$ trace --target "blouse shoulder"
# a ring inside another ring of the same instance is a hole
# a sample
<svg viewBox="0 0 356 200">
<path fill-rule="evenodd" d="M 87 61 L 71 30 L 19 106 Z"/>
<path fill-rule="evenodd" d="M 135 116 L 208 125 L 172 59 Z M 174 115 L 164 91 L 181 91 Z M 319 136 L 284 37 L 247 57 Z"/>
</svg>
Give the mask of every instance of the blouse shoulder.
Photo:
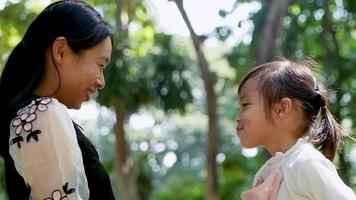
<svg viewBox="0 0 356 200">
<path fill-rule="evenodd" d="M 311 144 L 309 143 L 305 143 L 307 144 L 302 145 L 298 152 L 297 150 L 294 155 L 292 155 L 290 159 L 288 159 L 287 163 L 288 167 L 294 168 L 295 171 L 297 169 L 302 170 L 306 170 L 307 166 L 313 165 L 315 163 L 321 163 L 328 167 L 329 168 L 334 168 L 334 167 L 331 161 L 330 161 L 319 151 Z"/>
<path fill-rule="evenodd" d="M 16 145 L 21 149 L 21 144 L 25 139 L 28 143 L 32 139 L 38 142 L 38 135 L 41 131 L 37 127 L 49 126 L 49 122 L 61 121 L 62 122 L 71 123 L 71 119 L 69 115 L 66 111 L 66 107 L 60 103 L 59 103 L 57 99 L 46 97 L 41 97 L 33 100 L 28 104 L 21 108 L 17 113 L 14 119 L 10 123 L 10 145 Z"/>
</svg>

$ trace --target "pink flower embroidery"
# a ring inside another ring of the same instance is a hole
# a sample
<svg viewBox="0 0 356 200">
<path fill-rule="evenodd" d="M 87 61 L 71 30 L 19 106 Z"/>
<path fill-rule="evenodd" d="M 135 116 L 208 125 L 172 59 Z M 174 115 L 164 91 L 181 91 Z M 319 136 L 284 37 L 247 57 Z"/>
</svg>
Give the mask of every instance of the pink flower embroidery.
<svg viewBox="0 0 356 200">
<path fill-rule="evenodd" d="M 69 200 L 68 196 L 66 195 L 62 197 L 62 193 L 58 190 L 56 190 L 52 193 L 52 197 L 51 198 L 47 198 L 44 200 Z"/>
<path fill-rule="evenodd" d="M 36 118 L 36 114 L 35 111 L 37 110 L 42 111 L 46 111 L 48 108 L 47 104 L 51 102 L 51 99 L 46 97 L 42 98 L 40 98 L 32 101 L 28 106 L 29 110 L 28 111 L 21 114 L 21 113 L 23 109 L 20 110 L 18 114 L 18 115 L 17 119 L 16 117 L 12 124 L 15 128 L 16 126 L 16 134 L 20 134 L 22 130 L 26 130 L 24 131 L 28 132 L 32 130 L 32 120 L 33 122 Z"/>
<path fill-rule="evenodd" d="M 29 108 L 29 113 L 33 113 L 37 110 L 36 109 L 40 111 L 46 111 L 48 109 L 47 104 L 49 104 L 51 101 L 51 99 L 47 97 L 42 97 L 44 98 L 40 98 L 32 101 L 28 106 L 30 109 Z"/>
<path fill-rule="evenodd" d="M 23 136 L 21 134 L 22 130 L 29 133 L 27 136 L 26 141 L 29 142 L 32 138 L 36 141 L 38 141 L 38 135 L 42 132 L 39 130 L 32 131 L 33 126 L 32 123 L 37 117 L 36 112 L 36 110 L 42 111 L 42 112 L 47 110 L 48 108 L 47 104 L 51 103 L 51 99 L 47 97 L 43 97 L 32 101 L 27 107 L 28 108 L 22 108 L 17 112 L 17 116 L 12 122 L 12 126 L 16 128 L 15 130 L 16 136 L 10 140 L 10 144 L 13 145 L 13 144 L 17 144 L 19 148 L 21 148 L 21 144 L 24 140 Z"/>
<path fill-rule="evenodd" d="M 36 118 L 36 114 L 32 113 L 23 113 L 19 115 L 21 116 L 16 117 L 12 124 L 15 128 L 16 126 L 16 130 L 15 132 L 17 135 L 21 133 L 22 130 L 26 130 L 24 131 L 28 132 L 32 130 L 32 120 L 33 122 Z"/>
<path fill-rule="evenodd" d="M 52 196 L 51 198 L 47 198 L 43 200 L 70 200 L 68 196 L 70 194 L 75 192 L 75 189 L 73 188 L 68 188 L 68 182 L 63 186 L 63 190 L 65 194 L 63 197 L 62 194 L 60 190 L 57 190 L 53 191 Z"/>
</svg>

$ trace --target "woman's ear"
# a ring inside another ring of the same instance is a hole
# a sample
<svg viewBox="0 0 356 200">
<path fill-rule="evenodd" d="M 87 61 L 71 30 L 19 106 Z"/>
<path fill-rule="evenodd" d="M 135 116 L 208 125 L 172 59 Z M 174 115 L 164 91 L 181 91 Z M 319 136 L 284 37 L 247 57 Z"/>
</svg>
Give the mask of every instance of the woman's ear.
<svg viewBox="0 0 356 200">
<path fill-rule="evenodd" d="M 64 63 L 64 59 L 67 53 L 68 53 L 67 50 L 68 46 L 66 38 L 65 38 L 61 36 L 55 39 L 52 45 L 52 52 L 53 62 L 55 62 L 55 64 L 60 65 Z"/>
<path fill-rule="evenodd" d="M 275 105 L 276 113 L 278 116 L 279 117 L 286 117 L 291 111 L 293 106 L 293 102 L 292 102 L 291 98 L 285 97 L 286 98 L 282 98 L 279 103 L 277 103 L 276 107 Z"/>
</svg>

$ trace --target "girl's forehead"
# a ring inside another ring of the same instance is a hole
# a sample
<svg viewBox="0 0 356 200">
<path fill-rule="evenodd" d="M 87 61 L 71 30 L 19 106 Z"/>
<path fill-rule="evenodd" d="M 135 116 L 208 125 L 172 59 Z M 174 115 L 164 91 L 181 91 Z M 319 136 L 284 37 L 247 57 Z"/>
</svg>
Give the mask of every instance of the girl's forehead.
<svg viewBox="0 0 356 200">
<path fill-rule="evenodd" d="M 246 84 L 242 85 L 237 95 L 237 98 L 240 100 L 245 99 L 247 95 L 247 94 L 246 90 L 249 88 L 246 88 Z"/>
<path fill-rule="evenodd" d="M 251 95 L 253 96 L 256 91 L 256 89 L 252 86 L 254 85 L 243 85 L 241 88 L 241 89 L 238 95 L 238 98 L 240 101 L 251 97 Z"/>
<path fill-rule="evenodd" d="M 251 78 L 249 79 L 241 86 L 240 93 L 239 95 L 243 95 L 244 93 L 248 93 L 252 91 L 255 91 L 257 88 L 257 79 L 255 78 Z"/>
<path fill-rule="evenodd" d="M 259 89 L 258 82 L 257 78 L 253 77 L 255 78 L 248 79 L 243 85 L 242 84 L 239 93 L 237 94 L 237 98 L 240 102 L 241 101 L 245 99 L 252 99 L 261 98 L 262 96 L 261 92 Z"/>
</svg>

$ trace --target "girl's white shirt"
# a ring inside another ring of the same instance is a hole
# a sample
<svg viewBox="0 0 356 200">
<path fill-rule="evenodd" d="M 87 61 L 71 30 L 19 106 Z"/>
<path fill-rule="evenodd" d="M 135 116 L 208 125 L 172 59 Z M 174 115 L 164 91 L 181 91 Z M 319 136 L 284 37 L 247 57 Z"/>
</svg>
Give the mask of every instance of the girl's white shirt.
<svg viewBox="0 0 356 200">
<path fill-rule="evenodd" d="M 32 199 L 56 199 L 67 198 L 75 200 L 85 200 L 89 199 L 89 190 L 84 168 L 82 155 L 79 147 L 75 130 L 73 124 L 66 107 L 55 99 L 47 99 L 41 100 L 46 103 L 38 106 L 34 105 L 34 101 L 20 110 L 17 117 L 11 122 L 10 129 L 10 147 L 9 152 L 13 160 L 18 173 L 22 176 L 30 188 L 30 194 Z M 20 147 L 16 144 L 11 144 L 11 139 L 18 136 L 24 137 Z M 35 130 L 40 130 L 37 141 L 33 138 L 27 141 L 30 132 Z M 26 131 L 25 126 L 29 129 L 32 131 Z M 18 125 L 20 122 L 22 116 L 22 124 Z M 44 110 L 39 110 L 41 105 Z M 25 117 L 34 114 L 33 117 Z"/>
<path fill-rule="evenodd" d="M 304 138 L 300 138 L 286 153 L 278 152 L 261 167 L 256 174 L 253 185 L 254 187 L 261 179 L 266 180 L 269 175 L 280 166 L 283 174 L 283 179 L 277 196 L 277 200 L 356 200 L 356 197 L 353 191 L 343 183 L 336 170 L 334 165 L 311 144 Z"/>
</svg>

